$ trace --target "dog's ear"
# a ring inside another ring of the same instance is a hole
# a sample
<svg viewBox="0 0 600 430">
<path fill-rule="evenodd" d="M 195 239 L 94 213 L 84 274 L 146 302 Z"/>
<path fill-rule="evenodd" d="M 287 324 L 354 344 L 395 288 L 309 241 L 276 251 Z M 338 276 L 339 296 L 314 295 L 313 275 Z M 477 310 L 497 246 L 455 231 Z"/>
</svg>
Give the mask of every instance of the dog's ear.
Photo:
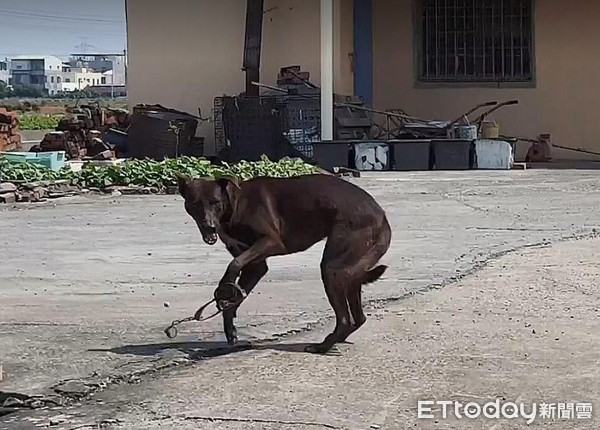
<svg viewBox="0 0 600 430">
<path fill-rule="evenodd" d="M 177 180 L 179 192 L 181 196 L 182 196 L 185 200 L 187 191 L 188 191 L 191 180 L 191 178 L 186 175 L 177 172 L 175 175 Z"/>
<path fill-rule="evenodd" d="M 233 200 L 235 194 L 235 191 L 240 189 L 239 181 L 236 177 L 232 176 L 223 176 L 215 180 L 221 189 L 223 193 L 227 195 L 230 201 L 234 201 Z"/>
<path fill-rule="evenodd" d="M 217 178 L 217 182 L 221 188 L 225 189 L 230 184 L 234 186 L 235 188 L 240 189 L 239 181 L 237 177 L 231 176 L 223 176 L 218 179 Z"/>
</svg>

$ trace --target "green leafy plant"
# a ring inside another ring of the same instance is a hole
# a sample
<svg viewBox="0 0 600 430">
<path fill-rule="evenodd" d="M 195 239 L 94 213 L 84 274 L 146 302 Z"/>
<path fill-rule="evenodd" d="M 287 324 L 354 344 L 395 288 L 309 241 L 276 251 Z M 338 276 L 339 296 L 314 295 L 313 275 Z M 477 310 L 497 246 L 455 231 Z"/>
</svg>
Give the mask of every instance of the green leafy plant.
<svg viewBox="0 0 600 430">
<path fill-rule="evenodd" d="M 26 114 L 19 117 L 20 125 L 21 130 L 53 130 L 57 126 L 59 121 L 61 117 L 60 115 L 44 115 Z"/>
<path fill-rule="evenodd" d="M 211 165 L 209 161 L 203 158 L 189 157 L 182 157 L 157 161 L 147 159 L 143 160 L 132 160 L 116 165 L 102 165 L 86 164 L 79 172 L 73 172 L 70 168 L 66 167 L 57 172 L 52 171 L 41 165 L 26 163 L 0 162 L 0 175 L 4 181 L 48 181 L 62 179 L 69 180 L 72 184 L 87 188 L 97 188 L 102 189 L 112 186 L 127 186 L 154 187 L 161 191 L 168 187 L 177 185 L 176 173 L 184 174 L 194 178 L 218 178 L 224 176 L 233 176 L 242 181 L 257 177 L 289 177 L 317 173 L 317 168 L 298 159 L 284 158 L 276 163 L 263 156 L 259 162 L 242 161 L 239 163 L 223 167 Z"/>
<path fill-rule="evenodd" d="M 0 181 L 23 181 L 27 182 L 52 181 L 63 179 L 70 179 L 69 176 L 72 172 L 68 168 L 64 168 L 59 171 L 54 171 L 49 169 L 43 165 L 35 163 L 19 163 L 4 161 L 0 160 Z"/>
</svg>

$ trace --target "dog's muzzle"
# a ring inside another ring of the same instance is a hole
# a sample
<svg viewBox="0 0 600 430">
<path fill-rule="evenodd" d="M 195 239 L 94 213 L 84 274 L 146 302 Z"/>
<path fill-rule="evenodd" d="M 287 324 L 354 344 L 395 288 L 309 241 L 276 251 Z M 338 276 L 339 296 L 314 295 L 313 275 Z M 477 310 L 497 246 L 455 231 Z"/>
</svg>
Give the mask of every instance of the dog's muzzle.
<svg viewBox="0 0 600 430">
<path fill-rule="evenodd" d="M 203 239 L 205 243 L 212 246 L 213 245 L 217 243 L 218 239 L 218 235 L 215 233 L 210 233 L 206 234 L 203 234 Z"/>
<path fill-rule="evenodd" d="M 216 244 L 218 240 L 218 236 L 216 228 L 204 225 L 199 227 L 202 235 L 202 237 L 205 243 L 212 246 L 212 245 Z"/>
</svg>

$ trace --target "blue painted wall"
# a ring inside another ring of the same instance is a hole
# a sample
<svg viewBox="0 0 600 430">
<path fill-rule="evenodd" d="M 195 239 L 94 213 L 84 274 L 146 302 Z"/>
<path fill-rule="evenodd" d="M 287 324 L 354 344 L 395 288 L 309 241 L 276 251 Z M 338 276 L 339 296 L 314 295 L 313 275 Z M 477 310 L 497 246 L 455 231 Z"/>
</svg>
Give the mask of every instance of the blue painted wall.
<svg viewBox="0 0 600 430">
<path fill-rule="evenodd" d="M 373 106 L 373 39 L 372 0 L 354 0 L 354 90 L 356 95 L 362 96 L 368 106 Z"/>
</svg>

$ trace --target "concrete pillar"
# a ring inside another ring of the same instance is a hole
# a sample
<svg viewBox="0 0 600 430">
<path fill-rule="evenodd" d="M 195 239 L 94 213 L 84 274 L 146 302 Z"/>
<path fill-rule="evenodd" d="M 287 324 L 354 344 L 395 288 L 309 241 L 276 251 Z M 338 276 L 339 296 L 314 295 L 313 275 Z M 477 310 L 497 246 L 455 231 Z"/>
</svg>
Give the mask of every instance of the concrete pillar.
<svg viewBox="0 0 600 430">
<path fill-rule="evenodd" d="M 321 0 L 320 20 L 321 44 L 321 140 L 333 140 L 333 102 L 334 80 L 334 7 L 333 0 Z"/>
</svg>

